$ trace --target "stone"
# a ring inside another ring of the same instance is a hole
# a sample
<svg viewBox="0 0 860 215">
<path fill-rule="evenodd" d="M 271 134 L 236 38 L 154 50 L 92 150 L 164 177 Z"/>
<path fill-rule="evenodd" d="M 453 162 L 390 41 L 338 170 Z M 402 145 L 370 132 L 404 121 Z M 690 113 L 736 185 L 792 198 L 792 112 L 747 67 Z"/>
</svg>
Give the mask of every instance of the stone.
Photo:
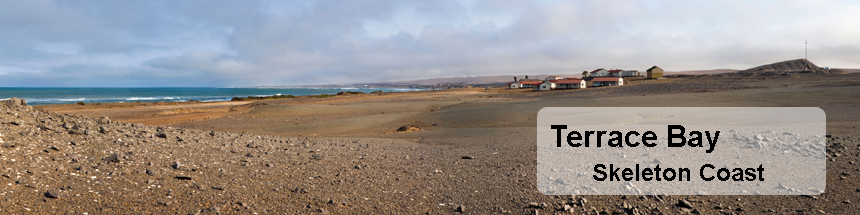
<svg viewBox="0 0 860 215">
<path fill-rule="evenodd" d="M 461 159 L 473 159 L 476 157 L 472 156 L 462 156 Z"/>
<path fill-rule="evenodd" d="M 323 155 L 315 154 L 311 157 L 314 159 L 317 160 L 321 160 L 325 157 Z"/>
<path fill-rule="evenodd" d="M 99 117 L 101 118 L 97 118 L 96 121 L 97 123 L 102 125 L 109 124 L 111 123 L 110 119 L 107 117 Z"/>
<path fill-rule="evenodd" d="M 176 179 L 183 180 L 192 180 L 192 177 L 188 176 L 175 176 Z"/>
<path fill-rule="evenodd" d="M 682 199 L 681 201 L 680 199 L 676 205 L 676 206 L 684 208 L 692 209 L 693 207 L 691 203 L 689 201 L 685 200 Z"/>
<path fill-rule="evenodd" d="M 23 99 L 22 99 L 14 97 L 9 99 L 8 99 L 3 102 L 4 105 L 11 108 L 26 106 L 27 104 L 27 102 Z"/>
<path fill-rule="evenodd" d="M 155 136 L 161 138 L 167 138 L 167 135 L 165 133 L 161 132 L 157 133 L 156 132 Z"/>
<path fill-rule="evenodd" d="M 113 153 L 115 154 L 111 154 L 111 155 L 104 158 L 102 159 L 105 161 L 111 163 L 115 163 L 119 162 L 119 158 L 117 154 Z"/>
<path fill-rule="evenodd" d="M 464 211 L 464 206 L 460 205 L 456 207 L 455 212 L 463 213 Z"/>
<path fill-rule="evenodd" d="M 59 198 L 59 194 L 53 191 L 47 191 L 45 194 L 46 197 L 51 198 Z"/>
</svg>

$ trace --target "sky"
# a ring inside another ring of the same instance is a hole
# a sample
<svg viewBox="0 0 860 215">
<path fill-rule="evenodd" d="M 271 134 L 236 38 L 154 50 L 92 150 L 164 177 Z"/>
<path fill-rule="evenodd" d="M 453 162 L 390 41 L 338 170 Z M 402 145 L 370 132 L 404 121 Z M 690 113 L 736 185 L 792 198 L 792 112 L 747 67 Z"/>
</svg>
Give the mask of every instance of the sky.
<svg viewBox="0 0 860 215">
<path fill-rule="evenodd" d="M 354 1 L 196 1 L 106 1 L 0 0 L 0 87 L 223 87 L 309 85 L 376 82 L 445 77 L 532 74 L 575 74 L 598 68 L 636 69 L 643 71 L 655 64 L 668 71 L 715 69 L 744 69 L 779 61 L 804 58 L 804 41 L 808 41 L 808 59 L 822 67 L 860 68 L 860 1 L 818 1 L 782 0 L 739 1 L 650 1 L 618 0 L 592 1 L 528 1 L 516 0 L 428 1 L 396 0 Z"/>
</svg>

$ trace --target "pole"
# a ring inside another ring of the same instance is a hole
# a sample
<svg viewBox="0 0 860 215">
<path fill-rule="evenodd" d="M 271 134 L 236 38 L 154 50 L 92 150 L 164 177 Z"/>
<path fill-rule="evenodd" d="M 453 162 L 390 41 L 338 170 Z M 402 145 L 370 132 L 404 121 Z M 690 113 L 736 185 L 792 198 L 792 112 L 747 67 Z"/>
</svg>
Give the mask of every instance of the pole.
<svg viewBox="0 0 860 215">
<path fill-rule="evenodd" d="M 808 43 L 805 39 L 805 58 L 803 58 L 808 60 Z"/>
</svg>

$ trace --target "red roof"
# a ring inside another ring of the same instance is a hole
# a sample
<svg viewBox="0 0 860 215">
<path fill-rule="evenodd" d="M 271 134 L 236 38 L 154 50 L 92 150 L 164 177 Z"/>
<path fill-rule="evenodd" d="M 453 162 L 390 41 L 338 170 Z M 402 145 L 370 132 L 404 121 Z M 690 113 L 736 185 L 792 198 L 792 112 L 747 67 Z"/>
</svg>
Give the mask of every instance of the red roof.
<svg viewBox="0 0 860 215">
<path fill-rule="evenodd" d="M 581 83 L 582 80 L 580 79 L 565 79 L 561 80 L 557 80 L 553 83 L 562 84 L 576 84 Z"/>
<path fill-rule="evenodd" d="M 621 77 L 597 77 L 595 78 L 594 78 L 590 81 L 619 81 L 620 78 L 621 80 Z"/>
<path fill-rule="evenodd" d="M 621 70 L 610 70 L 609 73 L 617 73 L 623 71 Z"/>
<path fill-rule="evenodd" d="M 598 69 L 597 69 L 589 73 L 595 73 L 601 70 L 605 70 L 602 68 Z"/>
<path fill-rule="evenodd" d="M 532 84 L 537 85 L 541 83 L 541 81 L 523 81 L 519 83 L 524 84 Z"/>
</svg>

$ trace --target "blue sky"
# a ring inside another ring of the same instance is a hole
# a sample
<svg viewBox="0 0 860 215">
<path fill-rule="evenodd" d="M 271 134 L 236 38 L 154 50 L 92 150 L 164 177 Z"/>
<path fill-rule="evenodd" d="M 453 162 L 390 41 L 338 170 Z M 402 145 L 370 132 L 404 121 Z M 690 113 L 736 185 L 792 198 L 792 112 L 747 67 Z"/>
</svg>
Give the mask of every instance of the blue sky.
<svg viewBox="0 0 860 215">
<path fill-rule="evenodd" d="M 804 57 L 804 40 L 809 40 L 809 59 L 820 66 L 860 68 L 860 22 L 860 4 L 855 1 L 605 1 L 408 1 L 100 1 L 0 1 L 0 87 L 94 87 L 255 86 L 322 84 L 388 81 L 441 77 L 529 74 L 573 74 L 597 68 L 645 69 L 656 64 L 669 71 L 726 68 L 743 69 L 763 64 Z"/>
</svg>

